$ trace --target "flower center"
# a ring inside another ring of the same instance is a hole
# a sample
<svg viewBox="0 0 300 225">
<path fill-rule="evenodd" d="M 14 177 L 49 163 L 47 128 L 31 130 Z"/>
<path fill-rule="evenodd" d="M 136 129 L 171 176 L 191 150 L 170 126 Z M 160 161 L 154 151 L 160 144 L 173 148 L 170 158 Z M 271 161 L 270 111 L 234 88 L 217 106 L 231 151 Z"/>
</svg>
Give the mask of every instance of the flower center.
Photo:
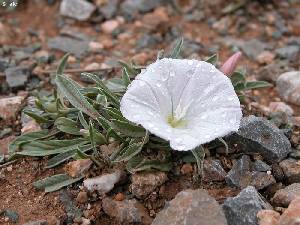
<svg viewBox="0 0 300 225">
<path fill-rule="evenodd" d="M 178 118 L 175 118 L 172 114 L 167 117 L 167 121 L 170 126 L 174 128 L 181 128 L 185 126 L 186 125 L 186 121 L 182 118 L 176 119 Z"/>
</svg>

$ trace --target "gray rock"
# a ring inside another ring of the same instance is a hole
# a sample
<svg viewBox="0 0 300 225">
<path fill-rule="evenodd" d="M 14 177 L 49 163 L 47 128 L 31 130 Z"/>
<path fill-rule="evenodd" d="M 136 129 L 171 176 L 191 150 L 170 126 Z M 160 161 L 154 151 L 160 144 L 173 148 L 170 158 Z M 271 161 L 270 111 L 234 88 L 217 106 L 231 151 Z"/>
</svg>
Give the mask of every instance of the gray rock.
<svg viewBox="0 0 300 225">
<path fill-rule="evenodd" d="M 283 189 L 278 190 L 275 194 L 272 199 L 273 204 L 274 204 L 277 206 L 288 207 L 288 206 L 292 200 L 296 199 L 295 198 L 300 196 L 300 183 L 294 183 L 288 186 Z"/>
<path fill-rule="evenodd" d="M 287 72 L 280 75 L 278 78 L 276 83 L 278 92 L 281 97 L 286 101 L 290 102 L 294 104 L 300 105 L 300 71 L 290 71 L 292 72 Z"/>
<path fill-rule="evenodd" d="M 279 164 L 284 174 L 286 179 L 289 183 L 293 183 L 300 182 L 300 161 L 295 159 L 286 159 L 279 163 Z"/>
<path fill-rule="evenodd" d="M 260 190 L 265 188 L 271 185 L 276 183 L 276 181 L 273 175 L 269 174 L 265 172 L 261 172 L 256 171 L 252 172 L 251 173 L 251 181 L 249 183 L 250 186 L 254 186 L 257 190 Z"/>
<path fill-rule="evenodd" d="M 251 39 L 251 40 L 244 42 L 240 43 L 239 46 L 242 50 L 249 58 L 254 59 L 262 52 L 267 48 L 267 46 L 266 44 L 262 42 L 257 39 Z"/>
<path fill-rule="evenodd" d="M 65 37 L 59 37 L 61 36 L 53 38 L 52 38 L 48 40 L 48 47 L 51 49 L 59 50 L 64 52 L 73 54 L 77 57 L 80 57 L 87 53 L 87 52 L 89 48 L 89 42 L 85 41 L 76 40 L 71 38 Z"/>
<path fill-rule="evenodd" d="M 93 4 L 87 1 L 83 0 L 63 0 L 60 5 L 60 13 L 61 15 L 70 17 L 76 19 L 80 21 L 84 21 L 88 19 L 90 19 L 89 18 L 96 8 Z"/>
<path fill-rule="evenodd" d="M 285 58 L 291 61 L 292 61 L 296 60 L 298 56 L 300 51 L 300 47 L 296 45 L 291 45 L 289 46 L 283 47 L 275 50 L 275 53 L 281 58 Z"/>
<path fill-rule="evenodd" d="M 132 176 L 131 192 L 137 197 L 142 198 L 148 195 L 152 192 L 158 187 L 160 186 L 168 179 L 166 173 L 162 172 L 157 172 L 137 173 L 133 175 Z"/>
<path fill-rule="evenodd" d="M 197 189 L 199 190 L 185 190 L 178 193 L 174 199 L 167 203 L 164 209 L 158 213 L 152 224 L 153 225 L 184 225 L 182 224 L 191 225 L 197 225 L 195 224 L 204 225 L 226 225 L 227 222 L 222 209 L 217 202 L 213 197 L 209 196 L 205 190 Z"/>
<path fill-rule="evenodd" d="M 251 164 L 250 157 L 246 155 L 243 155 L 233 166 L 225 178 L 226 181 L 228 185 L 235 187 L 243 187 L 241 188 L 248 186 L 250 179 L 250 168 Z"/>
<path fill-rule="evenodd" d="M 109 2 L 108 0 L 106 4 L 99 7 L 99 10 L 106 20 L 107 19 L 111 19 L 116 14 L 120 0 L 110 0 Z"/>
<path fill-rule="evenodd" d="M 240 188 L 244 188 L 248 186 L 253 186 L 257 189 L 259 190 L 267 187 L 272 184 L 276 182 L 273 176 L 268 174 L 264 172 L 253 171 L 251 170 L 253 166 L 249 156 L 245 155 L 234 164 L 231 170 L 230 170 L 225 178 L 226 181 L 229 186 Z"/>
<path fill-rule="evenodd" d="M 205 182 L 220 181 L 224 181 L 225 179 L 226 173 L 221 164 L 219 160 L 205 160 L 203 166 L 203 179 Z"/>
<path fill-rule="evenodd" d="M 64 189 L 62 189 L 59 193 L 59 199 L 60 201 L 63 205 L 67 215 L 67 219 L 66 223 L 69 224 L 71 224 L 72 223 L 74 218 L 80 218 L 83 214 L 82 210 L 81 209 L 76 207 L 75 199 L 74 199 L 72 194 L 68 190 Z"/>
<path fill-rule="evenodd" d="M 140 13 L 144 13 L 150 11 L 159 6 L 162 5 L 163 1 L 164 0 L 150 0 L 152 1 L 146 0 L 127 0 L 123 1 L 120 7 L 121 13 L 124 17 L 128 19 L 133 19 L 140 11 Z"/>
<path fill-rule="evenodd" d="M 253 165 L 253 169 L 256 171 L 263 172 L 271 171 L 272 167 L 271 169 L 271 166 L 270 166 L 264 162 L 260 160 L 256 160 Z"/>
<path fill-rule="evenodd" d="M 286 72 L 290 70 L 289 63 L 287 60 L 279 60 L 281 61 L 276 61 L 263 67 L 260 69 L 259 70 L 256 76 L 258 80 L 265 80 L 269 81 L 276 82 L 281 73 L 282 73 Z"/>
<path fill-rule="evenodd" d="M 30 71 L 28 67 L 22 66 L 17 66 L 15 67 L 8 68 L 5 70 L 6 82 L 8 83 L 9 87 L 15 88 L 16 87 L 20 87 L 24 86 L 27 81 L 30 74 Z"/>
<path fill-rule="evenodd" d="M 102 206 L 105 213 L 111 217 L 116 218 L 121 224 L 128 223 L 139 223 L 147 225 L 151 224 L 152 220 L 143 205 L 136 200 L 134 199 L 119 201 L 114 200 L 110 198 L 104 198 L 102 201 Z"/>
<path fill-rule="evenodd" d="M 137 41 L 136 46 L 136 47 L 140 49 L 149 48 L 153 47 L 157 44 L 159 40 L 153 35 L 147 34 L 142 35 Z"/>
<path fill-rule="evenodd" d="M 31 221 L 24 224 L 22 225 L 48 225 L 48 222 L 45 220 L 39 220 L 37 221 Z"/>
<path fill-rule="evenodd" d="M 258 212 L 263 209 L 271 209 L 271 207 L 268 203 L 264 201 L 260 194 L 258 193 L 254 187 L 250 186 L 244 189 L 235 197 L 227 198 L 223 205 L 223 210 L 227 219 L 228 224 L 233 225 L 258 225 L 257 217 L 256 216 Z"/>
<path fill-rule="evenodd" d="M 249 154 L 257 153 L 262 155 L 264 159 L 268 162 L 278 162 L 285 158 L 291 151 L 291 145 L 289 141 L 283 132 L 265 118 L 252 116 L 242 118 L 239 130 L 235 133 L 229 136 L 226 140 L 232 145 L 236 144 L 236 148 L 244 153 Z"/>
</svg>

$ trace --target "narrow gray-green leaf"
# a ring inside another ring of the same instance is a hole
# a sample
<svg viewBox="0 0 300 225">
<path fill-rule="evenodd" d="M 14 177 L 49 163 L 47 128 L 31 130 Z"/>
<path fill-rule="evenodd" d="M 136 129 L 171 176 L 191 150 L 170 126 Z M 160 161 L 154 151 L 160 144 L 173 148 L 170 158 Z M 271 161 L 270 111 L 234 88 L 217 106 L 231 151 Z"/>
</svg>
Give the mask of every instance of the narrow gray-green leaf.
<svg viewBox="0 0 300 225">
<path fill-rule="evenodd" d="M 79 126 L 78 126 L 76 122 L 68 118 L 64 117 L 60 117 L 55 121 L 54 125 L 58 128 L 57 129 L 65 133 L 76 135 L 81 135 Z"/>
<path fill-rule="evenodd" d="M 17 152 L 16 151 L 15 155 L 38 156 L 45 156 L 57 154 L 70 151 L 76 149 L 77 149 L 77 147 L 88 143 L 89 142 L 85 139 L 79 138 L 81 139 L 63 140 L 58 140 L 40 141 L 36 141 L 25 144 L 22 147 L 23 151 Z"/>
<path fill-rule="evenodd" d="M 40 115 L 42 114 L 31 110 L 26 109 L 28 110 L 24 110 L 23 112 L 27 115 L 34 119 L 36 122 L 41 123 L 46 123 L 50 121 L 46 118 L 47 117 Z"/>
<path fill-rule="evenodd" d="M 100 115 L 96 110 L 86 99 L 81 93 L 79 89 L 78 88 L 78 84 L 71 79 L 63 75 L 57 75 L 56 78 L 56 83 L 58 87 L 58 88 L 63 95 L 63 96 L 67 98 L 70 103 L 79 110 L 85 113 L 94 119 L 101 116 Z"/>
<path fill-rule="evenodd" d="M 69 53 L 68 53 L 64 55 L 60 62 L 56 72 L 57 75 L 62 75 L 64 70 L 65 69 L 68 58 L 70 55 Z"/>
<path fill-rule="evenodd" d="M 42 179 L 33 183 L 33 184 L 36 188 L 40 190 L 44 190 L 46 193 L 56 191 L 66 186 L 68 186 L 76 182 L 77 182 L 83 178 L 83 176 L 78 178 L 73 178 L 69 176 L 66 174 L 58 174 L 56 175 Z"/>
<path fill-rule="evenodd" d="M 28 134 L 24 134 L 18 137 L 12 142 L 9 145 L 9 152 L 10 154 L 16 152 L 22 144 L 29 143 L 27 142 L 32 142 L 45 137 L 48 135 L 48 130 L 41 130 L 41 131 L 26 133 Z"/>
<path fill-rule="evenodd" d="M 134 137 L 141 137 L 145 136 L 146 130 L 143 128 L 135 125 L 129 122 L 112 119 L 112 127 L 116 130 L 122 133 L 127 136 Z"/>
<path fill-rule="evenodd" d="M 205 61 L 214 65 L 216 65 L 218 61 L 218 54 L 215 54 L 211 56 L 207 59 Z"/>
<path fill-rule="evenodd" d="M 52 168 L 66 161 L 71 158 L 76 154 L 79 147 L 78 145 L 77 148 L 66 152 L 61 153 L 55 156 L 48 160 L 46 168 Z M 85 152 L 89 151 L 92 147 L 90 144 L 89 145 L 85 145 L 80 147 L 82 152 Z"/>
<path fill-rule="evenodd" d="M 177 42 L 175 46 L 170 55 L 170 58 L 174 58 L 174 59 L 178 58 L 179 55 L 183 45 L 183 38 L 181 37 Z"/>
<path fill-rule="evenodd" d="M 84 128 L 84 129 L 88 130 L 89 128 L 89 126 L 84 117 L 82 112 L 80 111 L 79 110 L 78 117 L 81 124 Z"/>
<path fill-rule="evenodd" d="M 273 85 L 265 81 L 248 81 L 250 82 L 246 82 L 245 87 L 244 91 L 245 90 L 254 89 L 261 88 L 270 87 Z"/>
</svg>

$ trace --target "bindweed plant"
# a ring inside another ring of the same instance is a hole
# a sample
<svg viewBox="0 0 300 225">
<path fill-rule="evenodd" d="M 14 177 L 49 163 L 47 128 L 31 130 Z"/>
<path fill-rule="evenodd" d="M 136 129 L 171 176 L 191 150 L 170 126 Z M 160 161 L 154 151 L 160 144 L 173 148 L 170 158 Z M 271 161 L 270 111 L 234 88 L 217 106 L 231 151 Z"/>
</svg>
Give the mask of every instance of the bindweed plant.
<svg viewBox="0 0 300 225">
<path fill-rule="evenodd" d="M 9 145 L 10 161 L 21 156 L 50 157 L 47 164 L 47 168 L 52 168 L 73 159 L 91 159 L 99 168 L 117 163 L 125 163 L 127 170 L 132 173 L 145 170 L 154 170 L 169 171 L 172 167 L 171 149 L 182 151 L 190 151 L 196 160 L 199 171 L 201 171 L 204 152 L 201 145 L 217 139 L 227 146 L 222 137 L 238 129 L 242 114 L 240 106 L 240 100 L 246 90 L 270 86 L 267 82 L 257 81 L 247 82 L 243 72 L 233 72 L 237 60 L 236 55 L 221 68 L 222 72 L 215 67 L 219 58 L 215 55 L 205 61 L 178 59 L 184 39 L 180 39 L 173 50 L 165 56 L 161 50 L 158 55 L 157 61 L 149 65 L 144 69 L 133 64 L 120 63 L 122 67 L 122 77 L 104 80 L 95 74 L 87 73 L 81 74 L 95 83 L 93 86 L 85 88 L 64 74 L 68 54 L 63 57 L 57 69 L 55 80 L 56 90 L 53 96 L 46 98 L 36 99 L 36 110 L 28 110 L 24 112 L 43 126 L 43 130 L 22 135 Z M 59 174 L 36 182 L 35 186 L 50 192 L 77 181 L 83 177 L 72 178 L 64 174 Z M 117 147 L 108 155 L 101 152 L 100 146 L 115 143 Z"/>
</svg>

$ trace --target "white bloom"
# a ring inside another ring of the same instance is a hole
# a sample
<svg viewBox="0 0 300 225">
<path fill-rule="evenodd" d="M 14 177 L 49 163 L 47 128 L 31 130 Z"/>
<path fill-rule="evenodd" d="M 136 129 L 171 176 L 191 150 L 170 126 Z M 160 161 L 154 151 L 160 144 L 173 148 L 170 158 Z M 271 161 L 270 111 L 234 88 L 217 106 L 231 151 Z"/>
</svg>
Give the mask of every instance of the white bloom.
<svg viewBox="0 0 300 225">
<path fill-rule="evenodd" d="M 229 78 L 217 69 L 211 64 L 203 61 L 182 59 L 169 59 L 165 58 L 157 61 L 147 67 L 147 69 L 141 72 L 131 84 L 121 100 L 121 111 L 124 117 L 133 122 L 141 125 L 155 135 L 169 141 L 171 148 L 182 151 L 193 149 L 198 146 L 238 130 L 242 114 L 239 100 L 236 94 Z"/>
</svg>

